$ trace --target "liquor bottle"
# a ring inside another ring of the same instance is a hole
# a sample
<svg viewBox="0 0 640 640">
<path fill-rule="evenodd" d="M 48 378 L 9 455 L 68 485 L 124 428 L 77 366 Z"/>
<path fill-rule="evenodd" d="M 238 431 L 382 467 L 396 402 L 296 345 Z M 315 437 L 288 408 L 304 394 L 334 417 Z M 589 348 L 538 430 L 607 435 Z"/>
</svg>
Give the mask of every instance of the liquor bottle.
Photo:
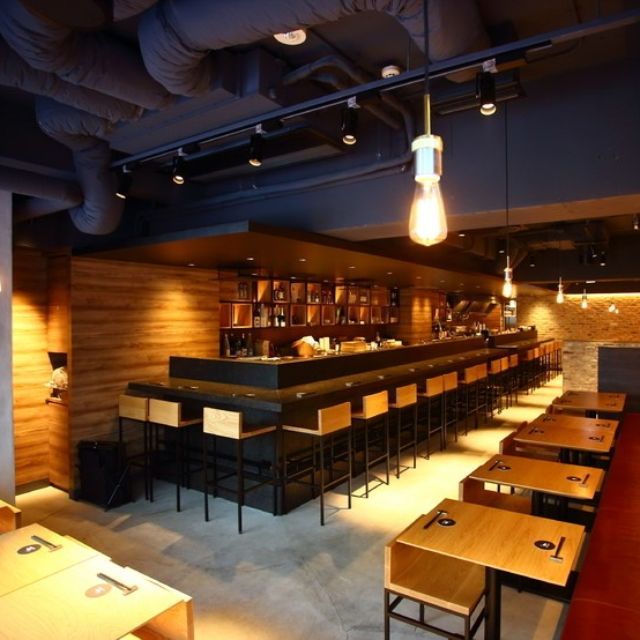
<svg viewBox="0 0 640 640">
<path fill-rule="evenodd" d="M 253 320 L 253 326 L 257 328 L 261 327 L 261 314 L 260 307 L 261 306 L 257 305 L 254 307 Z"/>
<path fill-rule="evenodd" d="M 254 354 L 254 349 L 252 337 L 251 333 L 249 333 L 247 337 L 246 346 L 246 355 L 251 358 Z"/>
<path fill-rule="evenodd" d="M 244 333 L 241 335 L 240 344 L 240 356 L 245 357 L 247 356 L 247 346 L 245 334 Z"/>
<path fill-rule="evenodd" d="M 225 357 L 230 357 L 231 355 L 231 348 L 228 334 L 224 332 L 223 339 L 223 353 Z"/>
</svg>

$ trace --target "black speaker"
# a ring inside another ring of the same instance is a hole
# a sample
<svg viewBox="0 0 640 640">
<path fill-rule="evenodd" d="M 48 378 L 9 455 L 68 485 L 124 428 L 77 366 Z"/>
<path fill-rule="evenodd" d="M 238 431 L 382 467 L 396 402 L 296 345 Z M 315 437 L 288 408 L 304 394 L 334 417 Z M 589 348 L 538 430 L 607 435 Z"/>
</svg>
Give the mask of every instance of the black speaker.
<svg viewBox="0 0 640 640">
<path fill-rule="evenodd" d="M 117 443 L 108 441 L 80 441 L 78 445 L 80 481 L 80 494 L 79 498 L 106 508 L 118 506 L 130 502 L 131 498 L 130 478 L 126 468 L 126 461 L 125 448 Z"/>
</svg>

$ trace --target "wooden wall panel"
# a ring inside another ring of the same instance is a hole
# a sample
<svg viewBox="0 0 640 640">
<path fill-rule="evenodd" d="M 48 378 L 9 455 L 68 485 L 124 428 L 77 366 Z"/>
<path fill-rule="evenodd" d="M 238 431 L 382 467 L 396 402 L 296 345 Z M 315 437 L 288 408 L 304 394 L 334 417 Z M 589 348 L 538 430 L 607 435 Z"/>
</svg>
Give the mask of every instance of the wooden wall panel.
<svg viewBox="0 0 640 640">
<path fill-rule="evenodd" d="M 115 438 L 117 431 L 117 400 L 130 380 L 163 377 L 167 376 L 169 356 L 217 357 L 219 353 L 219 300 L 217 275 L 215 271 L 79 258 L 73 258 L 71 265 L 71 316 L 70 387 L 70 443 L 72 456 L 75 461 L 78 441 Z"/>
<path fill-rule="evenodd" d="M 424 340 L 430 341 L 432 337 L 432 320 L 434 311 L 438 305 L 439 295 L 438 291 L 411 288 L 400 290 L 400 323 L 391 329 L 391 334 L 409 344 L 417 344 Z"/>
<path fill-rule="evenodd" d="M 51 369 L 47 354 L 47 289 L 46 260 L 38 251 L 15 247 L 12 310 L 13 334 L 13 397 L 15 444 L 16 486 L 48 479 L 48 429 L 45 404 L 49 391 L 44 385 L 49 380 Z"/>
</svg>

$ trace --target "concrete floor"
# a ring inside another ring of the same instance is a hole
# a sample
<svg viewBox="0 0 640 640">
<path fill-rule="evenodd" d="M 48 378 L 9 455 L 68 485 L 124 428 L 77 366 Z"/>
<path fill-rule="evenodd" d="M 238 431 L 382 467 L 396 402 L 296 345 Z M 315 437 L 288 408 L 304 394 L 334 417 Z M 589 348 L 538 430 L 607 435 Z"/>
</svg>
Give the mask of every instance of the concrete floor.
<svg viewBox="0 0 640 640">
<path fill-rule="evenodd" d="M 458 498 L 458 481 L 498 450 L 498 441 L 522 421 L 533 419 L 560 393 L 561 378 L 531 395 L 523 396 L 519 405 L 502 412 L 488 426 L 474 431 L 429 460 L 419 459 L 418 466 L 374 490 L 368 500 L 355 498 L 352 510 L 343 509 L 347 500 L 340 490 L 328 494 L 328 504 L 339 509 L 331 510 L 325 527 L 319 527 L 317 499 L 280 518 L 249 508 L 244 511 L 245 534 L 236 534 L 236 505 L 221 499 L 212 500 L 212 521 L 204 523 L 202 493 L 192 490 L 183 492 L 183 511 L 176 514 L 173 485 L 158 482 L 156 502 L 148 503 L 143 498 L 106 513 L 91 504 L 72 501 L 62 492 L 50 487 L 21 495 L 17 500 L 25 523 L 38 522 L 62 534 L 70 534 L 107 554 L 117 563 L 133 567 L 194 597 L 196 639 L 203 640 L 370 640 L 383 638 L 383 553 L 385 543 L 421 514 L 433 508 L 443 497 Z M 502 637 L 511 640 L 550 640 L 558 637 L 566 607 L 558 602 L 503 587 Z M 393 640 L 437 637 L 398 622 L 392 622 Z"/>
</svg>

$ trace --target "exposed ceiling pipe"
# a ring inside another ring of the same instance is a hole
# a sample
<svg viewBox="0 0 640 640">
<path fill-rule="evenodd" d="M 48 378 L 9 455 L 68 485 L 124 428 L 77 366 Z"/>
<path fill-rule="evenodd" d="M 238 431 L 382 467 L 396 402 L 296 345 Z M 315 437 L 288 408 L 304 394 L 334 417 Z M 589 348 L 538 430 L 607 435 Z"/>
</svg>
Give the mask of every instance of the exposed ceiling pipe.
<svg viewBox="0 0 640 640">
<path fill-rule="evenodd" d="M 133 104 L 81 87 L 69 83 L 61 79 L 55 74 L 33 69 L 0 38 L 0 85 L 18 88 L 37 95 L 48 96 L 63 104 L 74 106 L 115 123 L 122 120 L 133 120 L 138 118 L 142 115 L 143 109 Z"/>
<path fill-rule="evenodd" d="M 259 0 L 162 0 L 143 15 L 139 25 L 139 40 L 144 61 L 149 73 L 171 93 L 188 96 L 199 96 L 207 93 L 216 78 L 216 63 L 210 52 L 234 45 L 249 44 L 277 33 L 315 26 L 365 11 L 380 11 L 393 16 L 402 24 L 419 47 L 423 48 L 422 0 L 273 0 L 266 2 Z M 430 23 L 433 31 L 429 35 L 429 57 L 435 61 L 487 47 L 490 41 L 482 25 L 475 0 L 429 0 Z"/>
<path fill-rule="evenodd" d="M 174 98 L 159 84 L 149 76 L 137 52 L 124 44 L 103 34 L 75 32 L 63 25 L 53 23 L 37 16 L 24 7 L 19 0 L 3 0 L 0 15 L 0 33 L 12 49 L 18 53 L 30 66 L 41 71 L 54 73 L 70 83 L 82 86 L 147 109 L 159 109 L 167 106 Z"/>
<path fill-rule="evenodd" d="M 30 218 L 77 206 L 82 202 L 83 198 L 78 185 L 54 178 L 12 168 L 0 167 L 0 190 L 33 197 L 17 204 L 14 208 L 14 222 L 18 223 Z"/>
<path fill-rule="evenodd" d="M 111 233 L 116 229 L 121 219 L 125 202 L 115 196 L 115 177 L 109 170 L 111 155 L 109 144 L 101 139 L 108 135 L 111 125 L 108 121 L 80 110 L 63 105 L 47 98 L 37 98 L 36 103 L 36 116 L 40 127 L 49 136 L 61 142 L 72 149 L 76 172 L 84 197 L 83 204 L 70 210 L 70 216 L 76 228 L 85 233 L 99 235 Z"/>
<path fill-rule="evenodd" d="M 118 22 L 139 14 L 155 4 L 157 0 L 113 0 L 113 21 Z"/>
</svg>

